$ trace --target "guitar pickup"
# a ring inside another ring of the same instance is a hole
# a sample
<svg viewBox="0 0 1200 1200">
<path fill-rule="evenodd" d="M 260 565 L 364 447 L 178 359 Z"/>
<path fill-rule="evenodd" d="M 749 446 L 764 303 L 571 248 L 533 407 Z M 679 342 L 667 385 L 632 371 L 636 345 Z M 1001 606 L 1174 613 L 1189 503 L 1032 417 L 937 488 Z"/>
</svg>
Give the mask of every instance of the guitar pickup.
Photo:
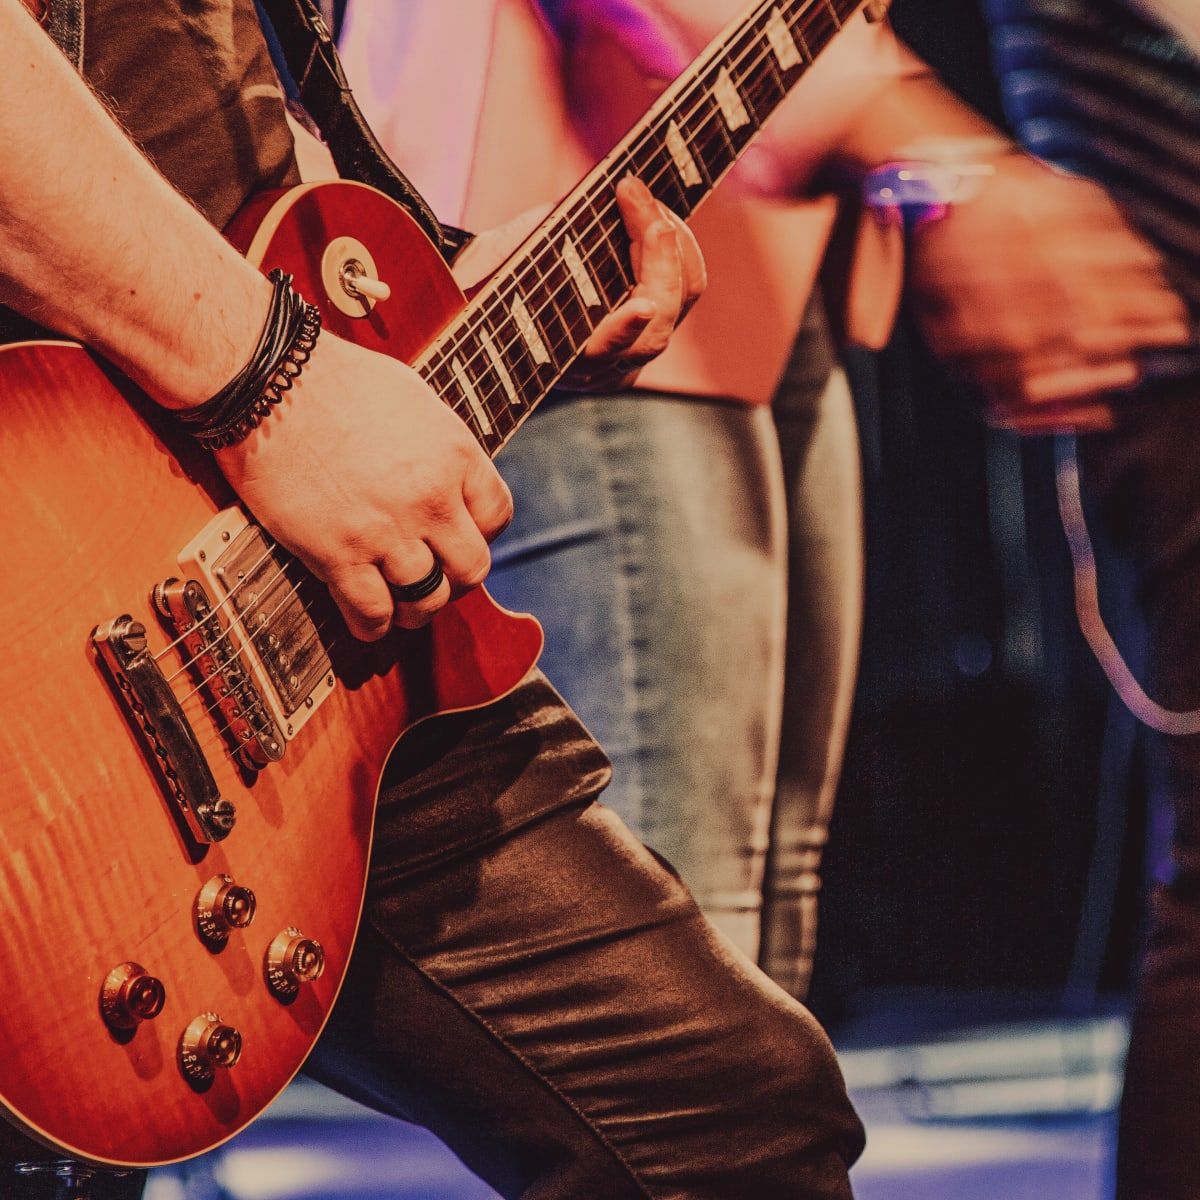
<svg viewBox="0 0 1200 1200">
<path fill-rule="evenodd" d="M 179 564 L 187 578 L 201 580 L 214 609 L 222 609 L 238 647 L 238 659 L 251 678 L 278 740 L 285 744 L 294 739 L 336 687 L 336 678 L 317 624 L 310 615 L 301 589 L 308 573 L 248 519 L 240 508 L 221 510 L 178 555 Z"/>
<path fill-rule="evenodd" d="M 177 698 L 147 646 L 145 626 L 125 614 L 96 627 L 91 639 L 117 686 L 131 720 L 138 729 L 163 778 L 165 793 L 186 830 L 201 844 L 222 841 L 233 829 L 236 813 L 234 803 L 222 797 L 193 730 Z"/>
</svg>

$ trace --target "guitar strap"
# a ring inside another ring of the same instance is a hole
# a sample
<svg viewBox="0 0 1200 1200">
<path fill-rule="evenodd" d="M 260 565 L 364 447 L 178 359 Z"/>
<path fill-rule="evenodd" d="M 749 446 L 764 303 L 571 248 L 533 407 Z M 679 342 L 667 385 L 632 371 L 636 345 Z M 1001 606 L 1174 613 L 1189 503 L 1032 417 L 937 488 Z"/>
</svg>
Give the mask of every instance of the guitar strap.
<svg viewBox="0 0 1200 1200">
<path fill-rule="evenodd" d="M 470 240 L 471 235 L 457 228 L 440 223 L 420 193 L 389 158 L 369 128 L 351 92 L 328 27 L 312 0 L 255 0 L 259 13 L 272 27 L 300 101 L 320 131 L 342 176 L 375 187 L 400 204 L 423 229 L 449 263 Z M 78 70 L 83 64 L 83 0 L 23 0 Z"/>
<path fill-rule="evenodd" d="M 317 126 L 342 176 L 368 184 L 388 195 L 410 213 L 449 262 L 466 246 L 472 235 L 439 222 L 425 200 L 384 151 L 367 124 L 351 92 L 327 24 L 313 0 L 255 0 L 273 29 L 301 104 Z"/>
</svg>

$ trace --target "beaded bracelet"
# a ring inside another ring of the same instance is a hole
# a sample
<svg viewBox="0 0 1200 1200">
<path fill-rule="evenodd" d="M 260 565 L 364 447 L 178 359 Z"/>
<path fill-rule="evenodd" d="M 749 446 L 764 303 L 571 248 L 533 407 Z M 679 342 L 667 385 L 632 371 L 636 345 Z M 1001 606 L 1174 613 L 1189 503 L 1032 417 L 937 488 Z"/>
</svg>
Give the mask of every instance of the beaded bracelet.
<svg viewBox="0 0 1200 1200">
<path fill-rule="evenodd" d="M 292 276 L 276 268 L 267 275 L 274 288 L 269 313 L 257 346 L 246 367 L 212 398 L 198 406 L 174 413 L 178 422 L 203 448 L 211 450 L 234 445 L 248 436 L 291 387 L 310 357 L 321 328 L 320 312 L 291 288 Z"/>
</svg>

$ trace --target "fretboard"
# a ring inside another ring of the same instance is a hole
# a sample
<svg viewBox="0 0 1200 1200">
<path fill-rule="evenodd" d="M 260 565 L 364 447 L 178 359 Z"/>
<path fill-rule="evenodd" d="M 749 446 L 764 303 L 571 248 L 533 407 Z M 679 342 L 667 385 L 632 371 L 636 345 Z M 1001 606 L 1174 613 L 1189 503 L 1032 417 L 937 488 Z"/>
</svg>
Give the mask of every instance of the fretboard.
<svg viewBox="0 0 1200 1200">
<path fill-rule="evenodd" d="M 420 357 L 415 367 L 464 420 L 490 456 L 496 453 L 577 358 L 598 322 L 625 299 L 635 283 L 629 263 L 630 244 L 614 197 L 617 181 L 633 174 L 678 215 L 688 218 L 730 168 L 822 49 L 862 5 L 863 0 L 760 0 L 724 31 L 660 98 L 653 108 L 559 205 Z"/>
</svg>

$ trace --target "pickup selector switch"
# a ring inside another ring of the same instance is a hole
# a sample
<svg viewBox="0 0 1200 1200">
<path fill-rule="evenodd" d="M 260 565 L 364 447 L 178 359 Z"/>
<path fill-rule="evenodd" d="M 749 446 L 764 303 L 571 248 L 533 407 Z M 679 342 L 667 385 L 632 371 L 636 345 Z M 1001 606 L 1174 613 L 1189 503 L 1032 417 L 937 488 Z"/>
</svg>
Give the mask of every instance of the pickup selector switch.
<svg viewBox="0 0 1200 1200">
<path fill-rule="evenodd" d="M 185 1029 L 179 1042 L 179 1062 L 184 1075 L 196 1088 L 205 1088 L 211 1083 L 217 1070 L 233 1068 L 239 1060 L 242 1052 L 242 1037 L 237 1029 L 223 1022 L 216 1012 L 205 1012 L 197 1016 Z"/>
<path fill-rule="evenodd" d="M 247 928 L 253 921 L 256 909 L 255 893 L 247 887 L 237 884 L 228 874 L 218 874 L 210 878 L 202 887 L 196 898 L 194 909 L 197 928 L 203 940 L 214 946 L 223 945 L 233 931 Z"/>
<path fill-rule="evenodd" d="M 325 965 L 325 953 L 320 943 L 304 936 L 297 927 L 289 927 L 278 934 L 268 948 L 265 964 L 266 981 L 271 991 L 281 1000 L 288 1001 L 294 998 L 302 984 L 316 981 L 323 973 Z"/>
<path fill-rule="evenodd" d="M 135 962 L 129 961 L 120 964 L 109 973 L 102 986 L 100 997 L 101 1014 L 112 1030 L 132 1031 L 142 1022 L 159 1016 L 165 1001 L 165 988 L 161 981 L 148 973 L 144 967 Z"/>
</svg>

